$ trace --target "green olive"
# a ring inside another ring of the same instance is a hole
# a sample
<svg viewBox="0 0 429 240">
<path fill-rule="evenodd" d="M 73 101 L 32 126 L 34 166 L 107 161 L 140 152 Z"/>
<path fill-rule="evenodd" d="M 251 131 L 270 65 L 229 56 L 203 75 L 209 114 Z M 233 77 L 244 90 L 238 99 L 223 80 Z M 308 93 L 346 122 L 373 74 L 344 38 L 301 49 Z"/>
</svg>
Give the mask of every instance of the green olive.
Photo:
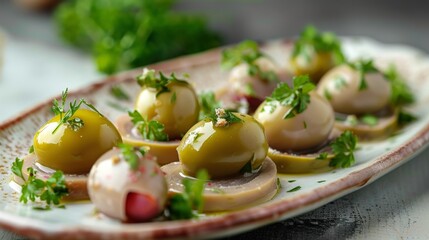
<svg viewBox="0 0 429 240">
<path fill-rule="evenodd" d="M 290 57 L 290 64 L 293 72 L 295 76 L 304 75 L 308 75 L 312 81 L 317 83 L 325 73 L 331 69 L 335 66 L 335 61 L 332 53 L 328 52 L 318 52 L 314 51 L 309 51 L 309 54 L 304 56 L 302 54 L 295 57 Z"/>
<path fill-rule="evenodd" d="M 83 126 L 78 129 L 74 129 L 67 123 L 61 125 L 57 128 L 60 121 L 60 115 L 54 117 L 50 120 L 36 132 L 33 141 L 34 151 L 37 157 L 37 162 L 44 166 L 55 170 L 59 170 L 69 174 L 88 174 L 92 166 L 99 157 L 118 143 L 122 141 L 120 134 L 112 123 L 107 119 L 94 111 L 83 109 L 79 109 L 73 114 L 72 119 L 79 119 L 83 121 Z"/>
<path fill-rule="evenodd" d="M 291 118 L 284 119 L 285 115 L 290 108 L 290 106 L 284 106 L 277 103 L 274 110 L 272 105 L 265 104 L 265 102 L 259 106 L 254 115 L 255 119 L 259 121 L 264 126 L 269 146 L 279 151 L 303 151 L 318 147 L 326 142 L 333 128 L 335 119 L 333 110 L 328 101 L 313 91 L 310 94 L 310 102 L 305 110 L 301 113 Z"/>
<path fill-rule="evenodd" d="M 157 90 L 153 88 L 143 87 L 143 88 L 136 101 L 135 108 L 142 116 L 147 118 L 147 120 L 155 120 L 163 124 L 170 140 L 179 139 L 198 121 L 199 111 L 200 110 L 197 95 L 195 91 L 191 85 L 187 83 L 177 82 L 171 82 L 167 85 L 168 91 L 157 94 Z"/>
<path fill-rule="evenodd" d="M 347 65 L 341 65 L 329 71 L 321 80 L 317 88 L 318 93 L 328 99 L 336 112 L 348 114 L 363 114 L 376 112 L 384 108 L 388 105 L 391 93 L 390 83 L 384 77 L 381 73 L 373 73 L 365 74 L 365 79 L 367 86 L 365 89 L 360 89 L 361 80 L 359 72 Z"/>
<path fill-rule="evenodd" d="M 182 170 L 187 175 L 194 176 L 201 169 L 206 169 L 212 179 L 216 179 L 232 177 L 238 175 L 243 167 L 250 163 L 252 170 L 256 170 L 260 167 L 267 155 L 268 147 L 263 128 L 254 118 L 248 115 L 232 113 L 243 121 L 241 122 L 232 123 L 223 127 L 216 126 L 212 121 L 206 120 L 200 121 L 188 131 L 182 140 L 178 148 L 179 159 L 182 164 Z"/>
</svg>

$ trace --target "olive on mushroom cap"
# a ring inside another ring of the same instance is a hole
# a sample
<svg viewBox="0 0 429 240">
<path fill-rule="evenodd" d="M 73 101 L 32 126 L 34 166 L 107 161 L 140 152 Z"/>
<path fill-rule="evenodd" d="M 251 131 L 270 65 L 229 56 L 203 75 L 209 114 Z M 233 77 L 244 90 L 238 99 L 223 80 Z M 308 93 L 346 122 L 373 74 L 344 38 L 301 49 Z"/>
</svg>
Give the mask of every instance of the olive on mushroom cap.
<svg viewBox="0 0 429 240">
<path fill-rule="evenodd" d="M 362 61 L 360 62 L 356 62 L 363 66 L 365 63 L 369 68 L 357 70 L 350 65 L 346 65 L 346 64 L 336 67 L 323 76 L 318 86 L 318 93 L 326 98 L 331 104 L 336 112 L 348 114 L 357 114 L 374 113 L 386 107 L 389 103 L 391 92 L 391 87 L 389 81 L 384 77 L 382 73 L 375 69 L 373 66 L 369 67 L 372 61 Z"/>
<path fill-rule="evenodd" d="M 148 120 L 155 120 L 164 125 L 165 131 L 171 140 L 180 139 L 187 131 L 191 127 L 198 121 L 199 109 L 200 109 L 197 96 L 193 87 L 185 81 L 177 79 L 173 73 L 169 78 L 160 73 L 158 78 L 153 70 L 144 69 L 143 73 L 138 79 L 139 84 L 142 86 L 142 90 L 136 100 L 135 109 L 144 117 Z"/>
<path fill-rule="evenodd" d="M 178 148 L 179 159 L 182 164 L 182 170 L 186 175 L 195 176 L 198 170 L 205 168 L 212 179 L 232 177 L 238 174 L 247 164 L 250 171 L 257 171 L 267 156 L 268 147 L 263 128 L 254 118 L 249 115 L 227 112 L 222 109 L 217 109 L 217 119 L 211 120 L 207 119 L 199 122 L 190 129 L 183 138 Z"/>
</svg>

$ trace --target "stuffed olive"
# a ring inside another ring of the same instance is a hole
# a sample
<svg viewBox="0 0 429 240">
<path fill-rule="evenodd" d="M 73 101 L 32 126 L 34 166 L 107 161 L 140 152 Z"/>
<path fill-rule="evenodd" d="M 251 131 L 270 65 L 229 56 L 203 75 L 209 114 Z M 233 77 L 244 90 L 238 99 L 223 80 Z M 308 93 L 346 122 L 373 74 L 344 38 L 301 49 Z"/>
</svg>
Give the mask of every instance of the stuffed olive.
<svg viewBox="0 0 429 240">
<path fill-rule="evenodd" d="M 178 148 L 179 159 L 182 165 L 183 172 L 187 175 L 194 176 L 201 169 L 207 169 L 209 176 L 213 179 L 227 178 L 237 175 L 247 166 L 251 172 L 257 171 L 265 159 L 268 151 L 268 147 L 263 128 L 254 118 L 248 115 L 229 112 L 222 109 L 217 109 L 217 119 L 212 120 L 208 119 L 201 121 L 192 127 L 186 134 L 182 140 Z"/>
</svg>

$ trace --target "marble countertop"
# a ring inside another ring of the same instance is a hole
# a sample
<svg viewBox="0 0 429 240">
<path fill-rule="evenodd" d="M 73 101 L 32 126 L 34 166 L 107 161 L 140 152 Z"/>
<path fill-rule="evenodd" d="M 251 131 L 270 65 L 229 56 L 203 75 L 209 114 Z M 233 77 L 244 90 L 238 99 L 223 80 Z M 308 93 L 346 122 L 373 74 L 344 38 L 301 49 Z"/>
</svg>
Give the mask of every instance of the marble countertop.
<svg viewBox="0 0 429 240">
<path fill-rule="evenodd" d="M 429 181 L 429 149 L 426 149 L 412 160 L 366 187 L 358 191 L 345 196 L 313 211 L 293 218 L 266 226 L 234 237 L 234 239 L 373 239 L 429 239 L 429 189 L 426 185 Z M 0 28 L 7 32 L 3 66 L 0 70 L 0 122 L 16 115 L 35 104 L 57 95 L 66 88 L 75 89 L 82 87 L 102 77 L 95 69 L 89 56 L 78 52 L 62 44 L 56 36 L 54 32 L 51 19 L 46 15 L 41 16 L 15 9 L 10 3 L 0 0 Z M 7 231 L 0 230 L 0 239 L 23 239 L 23 237 Z"/>
</svg>

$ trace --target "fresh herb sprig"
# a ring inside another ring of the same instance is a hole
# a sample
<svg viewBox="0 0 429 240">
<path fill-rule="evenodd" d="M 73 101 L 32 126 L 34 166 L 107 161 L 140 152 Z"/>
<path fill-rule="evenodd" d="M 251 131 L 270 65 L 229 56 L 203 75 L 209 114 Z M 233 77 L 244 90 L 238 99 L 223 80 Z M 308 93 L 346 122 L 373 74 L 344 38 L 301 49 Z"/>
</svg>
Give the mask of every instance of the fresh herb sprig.
<svg viewBox="0 0 429 240">
<path fill-rule="evenodd" d="M 82 105 L 84 105 L 101 115 L 102 115 L 93 105 L 87 102 L 83 99 L 78 100 L 80 101 L 75 100 L 69 104 L 69 108 L 70 109 L 66 110 L 66 103 L 68 92 L 68 88 L 62 92 L 61 104 L 55 99 L 53 102 L 52 110 L 55 115 L 59 115 L 60 119 L 59 123 L 53 131 L 52 134 L 53 134 L 58 130 L 61 125 L 66 124 L 70 126 L 74 131 L 77 131 L 84 126 L 84 121 L 79 118 L 72 118 L 78 109 L 79 110 Z"/>
<path fill-rule="evenodd" d="M 360 60 L 353 62 L 348 62 L 347 65 L 359 72 L 360 81 L 358 90 L 361 91 L 367 89 L 367 84 L 366 80 L 365 75 L 369 73 L 374 73 L 381 72 L 374 66 L 372 58 L 368 60 Z"/>
<path fill-rule="evenodd" d="M 391 84 L 391 94 L 390 101 L 393 106 L 401 106 L 414 103 L 415 99 L 413 94 L 411 90 L 402 77 L 398 72 L 395 66 L 391 65 L 384 73 L 385 78 L 389 80 Z"/>
<path fill-rule="evenodd" d="M 202 120 L 208 117 L 213 113 L 216 108 L 220 108 L 221 107 L 221 103 L 217 100 L 216 99 L 214 92 L 210 91 L 205 91 L 207 92 L 202 92 L 198 95 L 200 106 L 200 112 L 199 119 Z"/>
<path fill-rule="evenodd" d="M 64 175 L 61 171 L 57 171 L 51 175 L 48 179 L 44 180 L 36 178 L 36 171 L 32 167 L 26 168 L 29 174 L 26 180 L 22 171 L 24 161 L 22 159 L 16 158 L 12 165 L 12 171 L 15 175 L 23 180 L 24 184 L 22 185 L 21 194 L 19 201 L 25 203 L 29 201 L 34 202 L 37 200 L 45 201 L 46 205 L 44 208 L 37 207 L 37 209 L 50 209 L 51 204 L 55 205 L 59 207 L 64 207 L 60 203 L 61 198 L 68 194 L 68 190 L 65 183 L 65 179 Z"/>
<path fill-rule="evenodd" d="M 265 102 L 271 109 L 271 113 L 275 110 L 278 104 L 285 106 L 290 106 L 289 110 L 285 114 L 283 118 L 285 119 L 292 118 L 296 115 L 303 112 L 307 107 L 310 102 L 310 97 L 309 92 L 313 90 L 315 86 L 310 80 L 309 75 L 301 75 L 293 78 L 293 88 L 289 87 L 286 83 L 280 83 L 277 87 L 273 92 L 271 96 L 267 97 Z"/>
<path fill-rule="evenodd" d="M 232 111 L 223 109 L 224 108 L 216 108 L 211 114 L 208 118 L 209 119 L 214 123 L 216 127 L 226 127 L 232 124 L 236 123 L 243 122 L 243 120 L 235 115 Z"/>
<path fill-rule="evenodd" d="M 139 147 L 141 148 L 134 147 L 128 144 L 122 143 L 118 143 L 118 147 L 121 151 L 122 156 L 125 161 L 129 164 L 131 170 L 138 170 L 139 166 L 139 158 L 145 156 L 148 150 L 146 147 Z"/>
<path fill-rule="evenodd" d="M 330 144 L 332 148 L 332 150 L 335 156 L 330 161 L 329 165 L 333 167 L 340 167 L 344 168 L 349 167 L 355 162 L 354 151 L 356 150 L 357 142 L 357 136 L 352 133 L 352 132 L 348 130 L 344 132 Z"/>
<path fill-rule="evenodd" d="M 168 141 L 168 136 L 166 132 L 165 133 L 165 128 L 163 124 L 155 120 L 147 120 L 136 110 L 132 111 L 129 111 L 128 114 L 131 118 L 132 122 L 144 139 L 146 139 L 156 141 Z"/>
<path fill-rule="evenodd" d="M 159 76 L 158 77 L 155 71 L 156 70 L 150 70 L 146 68 L 145 68 L 140 76 L 137 77 L 137 82 L 140 86 L 144 87 L 153 88 L 157 91 L 156 97 L 165 92 L 170 92 L 170 90 L 167 85 L 173 82 L 183 83 L 184 84 L 189 84 L 184 80 L 178 79 L 173 72 L 170 76 L 170 77 L 165 76 L 162 72 L 159 72 Z"/>
<path fill-rule="evenodd" d="M 292 53 L 292 57 L 295 58 L 299 56 L 303 56 L 308 61 L 310 61 L 312 57 L 311 55 L 314 51 L 318 53 L 322 53 L 331 52 L 337 65 L 345 62 L 345 57 L 342 51 L 340 42 L 336 36 L 332 33 L 328 32 L 320 32 L 313 26 L 309 25 L 302 31 L 298 39 L 295 41 L 294 46 Z"/>
<path fill-rule="evenodd" d="M 271 70 L 267 71 L 263 71 L 260 67 L 256 62 L 260 57 L 266 57 L 266 55 L 261 52 L 257 43 L 251 40 L 247 40 L 242 42 L 236 46 L 225 50 L 222 53 L 221 67 L 224 69 L 231 69 L 236 66 L 245 63 L 248 67 L 248 73 L 250 76 L 254 76 L 264 81 L 275 82 L 279 82 L 279 78 L 275 72 Z"/>
<path fill-rule="evenodd" d="M 167 215 L 170 219 L 174 220 L 183 219 L 190 219 L 198 217 L 198 213 L 202 212 L 203 206 L 203 195 L 205 184 L 209 179 L 208 173 L 204 170 L 197 171 L 196 179 L 183 178 L 182 183 L 184 187 L 184 192 L 173 195 L 169 200 L 167 206 Z"/>
</svg>

